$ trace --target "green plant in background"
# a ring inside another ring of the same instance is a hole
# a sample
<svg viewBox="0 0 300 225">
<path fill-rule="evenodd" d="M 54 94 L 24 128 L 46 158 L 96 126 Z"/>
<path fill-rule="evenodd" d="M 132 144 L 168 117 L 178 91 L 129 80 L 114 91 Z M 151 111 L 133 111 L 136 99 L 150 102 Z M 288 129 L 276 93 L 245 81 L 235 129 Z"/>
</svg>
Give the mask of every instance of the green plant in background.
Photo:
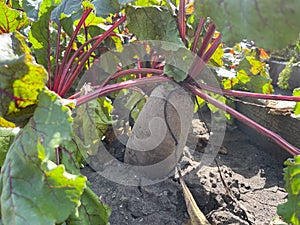
<svg viewBox="0 0 300 225">
<path fill-rule="evenodd" d="M 296 63 L 300 61 L 300 36 L 299 34 L 298 40 L 284 48 L 280 50 L 274 51 L 271 52 L 271 59 L 276 60 L 287 62 L 290 61 L 291 58 L 295 58 L 293 59 L 293 63 Z"/>
<path fill-rule="evenodd" d="M 290 75 L 292 72 L 294 64 L 294 57 L 291 57 L 291 58 L 287 63 L 285 67 L 280 73 L 278 79 L 277 85 L 282 89 L 288 89 L 289 87 L 288 80 L 289 82 Z"/>
<path fill-rule="evenodd" d="M 294 157 L 294 159 L 289 159 L 285 161 L 286 168 L 284 170 L 284 178 L 286 182 L 285 189 L 287 191 L 288 195 L 288 201 L 285 203 L 281 204 L 277 207 L 277 211 L 278 215 L 282 216 L 283 220 L 288 223 L 295 225 L 299 225 L 300 223 L 300 155 Z"/>
<path fill-rule="evenodd" d="M 217 68 L 217 72 L 219 76 L 223 78 L 221 81 L 224 88 L 225 89 L 243 90 L 252 92 L 259 93 L 269 94 L 273 92 L 273 89 L 269 75 L 266 61 L 269 57 L 264 51 L 263 49 L 257 47 L 252 43 L 244 41 L 237 44 L 232 48 L 226 47 L 224 49 L 224 56 L 222 57 L 224 64 L 221 68 Z"/>
</svg>

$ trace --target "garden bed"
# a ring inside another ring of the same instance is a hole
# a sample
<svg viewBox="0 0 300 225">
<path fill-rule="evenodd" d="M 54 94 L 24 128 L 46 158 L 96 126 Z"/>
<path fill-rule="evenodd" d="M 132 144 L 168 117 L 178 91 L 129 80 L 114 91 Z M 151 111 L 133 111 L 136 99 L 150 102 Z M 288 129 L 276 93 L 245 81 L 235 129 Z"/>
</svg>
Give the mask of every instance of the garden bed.
<svg viewBox="0 0 300 225">
<path fill-rule="evenodd" d="M 284 162 L 286 155 L 271 154 L 264 148 L 259 148 L 253 144 L 251 135 L 246 135 L 237 128 L 228 127 L 226 133 L 222 148 L 224 150 L 216 157 L 219 167 L 214 163 L 210 166 L 201 167 L 201 170 L 192 168 L 200 162 L 203 154 L 200 147 L 194 152 L 192 157 L 189 157 L 189 150 L 185 147 L 183 161 L 188 162 L 186 170 L 191 170 L 183 177 L 194 196 L 199 207 L 212 224 L 272 224 L 272 220 L 276 217 L 276 209 L 277 205 L 283 202 L 286 194 L 283 188 L 284 184 L 282 171 Z M 95 172 L 88 167 L 81 170 L 88 178 L 91 183 L 92 188 L 102 200 L 112 208 L 112 214 L 110 218 L 111 225 L 140 224 L 146 225 L 161 224 L 185 224 L 188 220 L 188 216 L 181 187 L 177 180 L 172 177 L 162 182 L 148 186 L 136 187 L 124 186 L 110 181 Z M 116 149 L 123 146 L 115 144 Z"/>
</svg>

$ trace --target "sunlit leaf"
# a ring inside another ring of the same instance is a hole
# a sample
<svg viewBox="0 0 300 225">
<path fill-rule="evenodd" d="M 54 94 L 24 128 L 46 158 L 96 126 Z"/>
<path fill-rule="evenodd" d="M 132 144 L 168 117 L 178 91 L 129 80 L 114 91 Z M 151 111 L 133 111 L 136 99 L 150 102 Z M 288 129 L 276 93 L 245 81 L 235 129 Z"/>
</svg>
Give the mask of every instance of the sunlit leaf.
<svg viewBox="0 0 300 225">
<path fill-rule="evenodd" d="M 300 102 L 296 102 L 296 104 L 294 110 L 295 115 L 299 115 L 300 113 Z M 293 96 L 300 96 L 300 88 L 297 88 L 293 90 Z"/>
<path fill-rule="evenodd" d="M 37 97 L 40 91 L 44 88 L 47 77 L 47 73 L 43 67 L 35 63 L 34 58 L 30 55 L 30 51 L 26 45 L 24 37 L 18 33 L 12 33 L 10 34 L 6 34 L 0 35 L 0 50 L 5 49 L 4 53 L 0 59 L 0 116 L 6 116 L 10 113 L 10 116 L 17 113 L 21 110 L 25 110 L 29 106 L 37 104 Z M 21 114 L 13 119 L 20 122 L 24 115 Z M 29 118 L 27 117 L 23 119 Z"/>
<path fill-rule="evenodd" d="M 249 62 L 251 66 L 250 72 L 251 70 L 252 74 L 257 75 L 262 69 L 266 64 L 265 62 L 261 62 L 261 61 L 252 56 L 248 56 L 250 57 L 247 57 L 247 59 Z"/>
<path fill-rule="evenodd" d="M 136 6 L 160 6 L 165 5 L 167 1 L 163 0 L 138 0 L 134 1 L 132 0 L 130 1 L 134 3 L 131 3 Z"/>
<path fill-rule="evenodd" d="M 7 6 L 4 0 L 0 1 L 0 34 L 4 33 L 8 33 L 12 32 L 17 31 L 26 26 L 26 24 L 27 26 L 29 21 L 24 12 L 10 8 Z"/>
<path fill-rule="evenodd" d="M 223 66 L 223 62 L 222 57 L 223 59 L 224 53 L 223 46 L 221 45 L 220 44 L 212 56 L 210 60 L 211 60 L 220 67 Z"/>
<path fill-rule="evenodd" d="M 13 128 L 17 127 L 16 126 L 15 124 L 7 120 L 2 117 L 0 117 L 0 127 Z"/>
<path fill-rule="evenodd" d="M 248 83 L 248 81 L 249 83 L 251 79 L 250 78 L 247 74 L 245 70 L 242 70 L 238 71 L 238 72 L 236 76 L 237 79 L 244 84 Z"/>
<path fill-rule="evenodd" d="M 286 183 L 285 185 L 285 189 L 288 193 L 288 199 L 285 203 L 278 205 L 277 210 L 278 215 L 280 215 L 284 221 L 290 224 L 300 225 L 300 204 L 299 206 L 300 199 L 300 188 L 299 190 L 300 182 L 300 155 L 299 155 L 292 158 L 294 159 L 289 159 L 285 161 L 285 165 L 287 166 L 284 170 L 284 178 Z"/>
</svg>

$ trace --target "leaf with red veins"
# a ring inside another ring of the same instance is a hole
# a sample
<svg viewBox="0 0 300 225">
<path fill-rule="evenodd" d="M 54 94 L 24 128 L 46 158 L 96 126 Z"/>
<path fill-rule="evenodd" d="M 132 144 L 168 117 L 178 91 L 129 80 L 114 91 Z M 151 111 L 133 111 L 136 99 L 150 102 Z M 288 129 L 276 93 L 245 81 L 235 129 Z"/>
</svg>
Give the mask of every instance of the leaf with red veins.
<svg viewBox="0 0 300 225">
<path fill-rule="evenodd" d="M 11 121 L 21 123 L 26 118 L 21 118 L 22 114 L 21 111 L 26 109 L 30 106 L 36 105 L 38 101 L 37 97 L 40 91 L 44 89 L 47 77 L 47 73 L 43 67 L 43 66 L 36 64 L 34 57 L 30 55 L 30 51 L 26 44 L 25 39 L 20 33 L 17 32 L 13 33 L 0 35 L 0 52 L 3 53 L 0 59 L 0 116 L 6 117 L 10 117 Z"/>
<path fill-rule="evenodd" d="M 0 34 L 13 32 L 19 30 L 24 27 L 28 25 L 28 19 L 26 16 L 26 14 L 18 10 L 13 9 L 6 5 L 5 1 L 0 1 Z"/>
<path fill-rule="evenodd" d="M 19 224 L 26 225 L 37 224 L 50 225 L 62 223 L 73 213 L 80 204 L 80 200 L 86 186 L 86 178 L 78 173 L 74 174 L 68 173 L 64 165 L 57 165 L 53 162 L 55 159 L 55 149 L 64 142 L 71 140 L 72 124 L 71 111 L 55 93 L 46 90 L 39 95 L 39 103 L 34 115 L 29 122 L 17 136 L 13 144 L 7 154 L 1 171 L 0 184 L 2 188 L 1 197 L 1 219 L 4 224 Z"/>
</svg>

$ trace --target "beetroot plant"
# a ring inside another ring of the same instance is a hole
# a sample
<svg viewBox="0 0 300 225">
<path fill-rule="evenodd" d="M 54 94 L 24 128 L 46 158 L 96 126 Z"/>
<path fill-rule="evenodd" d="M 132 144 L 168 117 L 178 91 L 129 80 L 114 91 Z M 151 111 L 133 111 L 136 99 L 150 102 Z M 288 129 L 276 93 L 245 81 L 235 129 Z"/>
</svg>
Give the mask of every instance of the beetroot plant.
<svg viewBox="0 0 300 225">
<path fill-rule="evenodd" d="M 110 211 L 91 190 L 86 179 L 79 171 L 84 161 L 83 152 L 88 151 L 75 134 L 72 113 L 77 108 L 97 99 L 101 106 L 97 115 L 105 130 L 112 121 L 109 112 L 111 106 L 109 100 L 99 97 L 108 96 L 112 99 L 115 92 L 153 83 L 173 81 L 207 102 L 226 112 L 270 138 L 292 155 L 298 155 L 300 150 L 273 132 L 251 120 L 224 103 L 213 97 L 212 93 L 224 96 L 299 101 L 300 97 L 276 95 L 270 94 L 272 88 L 260 88 L 262 93 L 254 93 L 244 90 L 221 89 L 197 81 L 196 78 L 206 65 L 215 63 L 222 57 L 217 55 L 222 41 L 232 43 L 247 38 L 256 41 L 257 45 L 270 49 L 282 48 L 297 38 L 299 29 L 299 14 L 294 10 L 300 6 L 297 1 L 283 2 L 279 0 L 270 2 L 260 1 L 244 1 L 240 4 L 230 1 L 195 1 L 194 14 L 188 11 L 184 0 L 178 1 L 168 1 L 118 0 L 100 1 L 74 0 L 7 1 L 1 0 L 0 5 L 0 47 L 1 51 L 0 66 L 0 156 L 1 175 L 0 180 L 1 200 L 1 223 L 6 224 L 108 224 Z M 116 48 L 115 55 L 125 46 L 138 41 L 144 41 L 148 59 L 135 58 L 136 64 L 123 68 L 117 62 L 114 68 L 104 68 L 98 76 L 98 84 L 83 91 L 76 90 L 79 80 L 99 62 L 106 65 L 100 56 Z M 148 40 L 156 40 L 173 43 L 194 56 L 188 73 L 184 73 L 176 68 L 170 66 L 171 56 L 156 54 Z M 252 77 L 242 74 L 238 78 L 240 83 L 246 81 L 254 83 L 259 80 L 256 76 L 259 72 L 252 71 Z M 249 70 L 253 69 L 254 58 L 250 55 L 244 63 Z M 299 211 L 295 211 L 291 218 L 299 217 Z M 274 27 L 281 32 L 275 34 Z M 270 84 L 266 81 L 260 87 Z M 209 15 L 214 23 L 207 19 Z M 216 25 L 221 33 L 216 32 Z"/>
</svg>

